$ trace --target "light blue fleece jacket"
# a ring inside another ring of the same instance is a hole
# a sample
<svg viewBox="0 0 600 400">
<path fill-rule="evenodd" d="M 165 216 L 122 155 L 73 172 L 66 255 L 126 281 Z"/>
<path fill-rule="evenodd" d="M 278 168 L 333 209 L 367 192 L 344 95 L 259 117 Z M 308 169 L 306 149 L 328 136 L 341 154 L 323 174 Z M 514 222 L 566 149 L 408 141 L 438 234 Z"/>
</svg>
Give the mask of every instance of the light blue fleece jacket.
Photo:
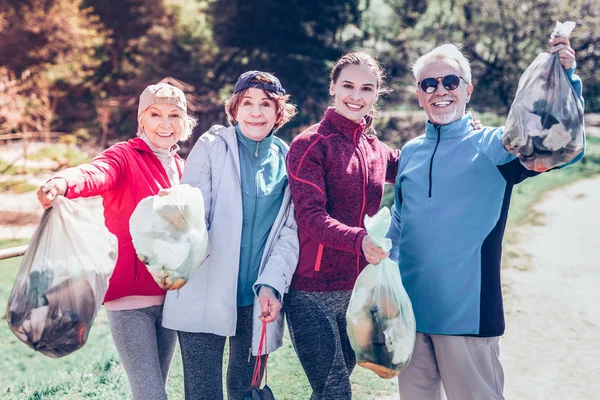
<svg viewBox="0 0 600 400">
<path fill-rule="evenodd" d="M 253 287 L 258 275 L 259 266 L 269 232 L 276 218 L 284 197 L 284 191 L 288 183 L 284 157 L 279 146 L 273 143 L 273 132 L 259 142 L 244 136 L 238 124 L 236 130 L 239 151 L 242 193 L 243 217 L 237 296 L 237 306 L 248 306 L 254 303 L 255 295 Z"/>
<path fill-rule="evenodd" d="M 410 141 L 402 150 L 396 182 L 392 224 L 388 233 L 393 243 L 390 257 L 399 263 L 403 284 L 412 302 L 418 332 L 432 334 L 486 336 L 501 336 L 505 328 L 500 276 L 502 242 L 513 185 L 539 173 L 525 169 L 514 155 L 507 152 L 502 143 L 503 127 L 473 130 L 472 117 L 469 113 L 457 121 L 441 126 L 427 122 L 425 134 Z M 570 70 L 566 73 L 577 96 L 583 104 L 581 79 Z M 567 165 L 573 164 L 583 157 L 583 151 Z"/>
</svg>

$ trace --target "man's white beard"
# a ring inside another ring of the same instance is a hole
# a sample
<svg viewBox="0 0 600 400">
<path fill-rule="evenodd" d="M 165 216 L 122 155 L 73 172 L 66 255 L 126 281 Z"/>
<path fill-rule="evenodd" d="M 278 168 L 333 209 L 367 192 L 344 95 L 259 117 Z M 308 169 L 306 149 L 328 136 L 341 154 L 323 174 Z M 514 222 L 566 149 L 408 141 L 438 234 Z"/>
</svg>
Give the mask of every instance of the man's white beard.
<svg viewBox="0 0 600 400">
<path fill-rule="evenodd" d="M 434 113 L 433 115 L 439 126 L 440 125 L 448 124 L 457 120 L 464 114 L 465 110 L 463 108 L 462 113 L 458 108 L 454 108 L 454 110 L 446 112 L 440 113 Z"/>
</svg>

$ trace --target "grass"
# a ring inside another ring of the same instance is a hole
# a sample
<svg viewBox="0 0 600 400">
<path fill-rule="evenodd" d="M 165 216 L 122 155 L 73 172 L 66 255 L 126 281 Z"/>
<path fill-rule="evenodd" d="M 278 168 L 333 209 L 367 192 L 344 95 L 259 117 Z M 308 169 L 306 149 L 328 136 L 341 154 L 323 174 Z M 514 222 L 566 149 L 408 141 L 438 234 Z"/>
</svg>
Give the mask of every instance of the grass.
<svg viewBox="0 0 600 400">
<path fill-rule="evenodd" d="M 128 399 L 128 384 L 109 333 L 105 312 L 102 308 L 95 322 L 87 344 L 75 353 L 60 359 L 51 359 L 35 352 L 19 341 L 7 327 L 5 310 L 0 316 L 0 350 L 0 398 L 8 400 L 25 399 Z M 589 137 L 585 161 L 564 169 L 550 172 L 526 181 L 515 187 L 509 219 L 509 227 L 506 237 L 509 246 L 504 255 L 509 258 L 519 256 L 510 251 L 510 244 L 515 240 L 516 228 L 519 224 L 531 222 L 531 208 L 548 191 L 576 180 L 600 173 L 600 139 Z M 305 399 L 309 397 L 310 391 L 308 383 L 286 333 L 283 346 L 269 358 L 269 384 L 279 400 Z M 397 393 L 395 380 L 383 380 L 364 368 L 356 367 L 352 379 L 355 400 L 370 399 L 378 395 L 388 395 Z M 6 304 L 21 259 L 0 260 L 0 303 Z M 177 351 L 171 370 L 168 393 L 170 399 L 183 399 L 183 382 L 181 358 Z M 0 247 L 17 246 L 24 242 L 0 241 Z"/>
<path fill-rule="evenodd" d="M 62 143 L 58 144 L 50 144 L 32 153 L 27 155 L 27 160 L 36 161 L 51 160 L 57 164 L 56 168 L 59 169 L 75 166 L 88 162 L 91 158 L 84 153 L 77 147 L 68 143 Z M 0 175 L 5 176 L 26 175 L 24 174 L 36 175 L 47 170 L 48 168 L 25 166 L 20 163 L 18 165 L 12 164 L 6 160 L 0 159 Z M 70 143 L 75 143 L 78 136 L 74 134 L 72 135 L 65 135 L 65 138 L 73 138 Z"/>
<path fill-rule="evenodd" d="M 551 171 L 529 179 L 514 187 L 512 197 L 504 243 L 503 265 L 524 270 L 528 269 L 531 264 L 531 256 L 522 250 L 514 251 L 512 246 L 519 242 L 518 226 L 524 224 L 540 224 L 540 216 L 532 207 L 539 202 L 548 191 L 559 188 L 579 179 L 583 179 L 600 174 L 600 138 L 588 136 L 586 146 L 586 154 L 583 160 L 566 168 Z"/>
<path fill-rule="evenodd" d="M 0 398 L 4 400 L 71 399 L 107 399 L 116 400 L 128 398 L 128 383 L 110 336 L 106 314 L 103 308 L 99 313 L 86 344 L 83 348 L 68 356 L 58 359 L 52 359 L 35 352 L 18 340 L 10 330 L 6 322 L 6 313 L 3 305 L 0 317 Z M 292 400 L 310 397 L 310 388 L 286 332 L 284 346 L 269 358 L 269 385 L 279 400 Z M 356 399 L 368 399 L 380 394 L 391 394 L 396 392 L 396 380 L 383 380 L 370 371 L 357 367 L 352 376 Z M 0 304 L 6 304 L 20 263 L 20 258 L 0 261 Z M 168 393 L 170 399 L 183 399 L 183 378 L 181 356 L 177 350 L 171 369 Z M 0 248 L 22 245 L 28 241 L 0 241 Z"/>
<path fill-rule="evenodd" d="M 520 221 L 527 218 L 530 213 L 530 206 L 538 202 L 546 191 L 571 183 L 574 180 L 589 177 L 594 175 L 600 173 L 600 138 L 594 137 L 588 137 L 586 145 L 586 155 L 582 161 L 566 168 L 551 171 L 540 175 L 532 179 L 528 179 L 523 183 L 515 186 L 509 216 L 509 222 Z M 532 222 L 531 218 L 527 222 Z"/>
<path fill-rule="evenodd" d="M 76 147 L 72 146 L 67 146 L 60 144 L 62 145 L 50 145 L 42 148 L 38 151 L 28 156 L 28 158 L 32 160 L 40 160 L 49 159 L 58 163 L 61 168 L 76 166 L 88 162 L 91 158 L 81 151 Z"/>
<path fill-rule="evenodd" d="M 0 191 L 4 192 L 19 193 L 23 193 L 33 191 L 39 187 L 30 183 L 25 180 L 20 180 L 12 179 L 10 180 L 0 181 Z"/>
<path fill-rule="evenodd" d="M 18 166 L 12 165 L 5 161 L 0 158 L 0 175 L 6 176 L 10 176 L 27 174 L 38 174 L 44 170 L 40 168 L 23 168 L 22 166 Z"/>
</svg>

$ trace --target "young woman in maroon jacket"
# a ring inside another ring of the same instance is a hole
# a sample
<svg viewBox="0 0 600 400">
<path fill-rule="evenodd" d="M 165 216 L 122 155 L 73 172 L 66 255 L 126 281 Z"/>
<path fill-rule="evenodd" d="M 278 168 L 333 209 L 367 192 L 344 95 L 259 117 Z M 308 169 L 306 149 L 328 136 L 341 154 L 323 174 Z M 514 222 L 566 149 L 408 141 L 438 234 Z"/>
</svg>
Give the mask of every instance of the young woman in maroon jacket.
<svg viewBox="0 0 600 400">
<path fill-rule="evenodd" d="M 330 94 L 334 97 L 334 107 L 329 108 L 320 122 L 298 135 L 292 143 L 287 160 L 291 191 L 299 230 L 300 248 L 299 261 L 286 302 L 287 321 L 294 346 L 313 391 L 311 400 L 351 399 L 350 375 L 355 365 L 355 356 L 347 337 L 345 315 L 353 286 L 360 271 L 369 263 L 376 264 L 388 254 L 374 244 L 365 231 L 363 221 L 365 215 L 373 215 L 379 210 L 385 182 L 393 183 L 397 172 L 399 150 L 392 150 L 374 135 L 373 122 L 373 106 L 382 90 L 383 69 L 372 56 L 362 51 L 354 51 L 343 56 L 331 70 Z"/>
<path fill-rule="evenodd" d="M 73 198 L 100 195 L 103 199 L 105 225 L 118 239 L 118 258 L 104 301 L 112 336 L 129 381 L 134 400 L 166 400 L 166 382 L 177 339 L 176 332 L 162 327 L 162 309 L 166 292 L 158 286 L 143 263 L 137 258 L 129 230 L 129 219 L 136 206 L 143 198 L 157 194 L 160 190 L 178 184 L 183 171 L 183 160 L 175 153 L 179 148 L 177 142 L 186 140 L 197 122 L 187 114 L 185 95 L 180 89 L 165 83 L 148 86 L 140 96 L 138 111 L 138 137 L 112 146 L 88 163 L 61 171 L 38 190 L 37 196 L 44 209 L 52 206 L 51 202 L 58 194 Z"/>
</svg>

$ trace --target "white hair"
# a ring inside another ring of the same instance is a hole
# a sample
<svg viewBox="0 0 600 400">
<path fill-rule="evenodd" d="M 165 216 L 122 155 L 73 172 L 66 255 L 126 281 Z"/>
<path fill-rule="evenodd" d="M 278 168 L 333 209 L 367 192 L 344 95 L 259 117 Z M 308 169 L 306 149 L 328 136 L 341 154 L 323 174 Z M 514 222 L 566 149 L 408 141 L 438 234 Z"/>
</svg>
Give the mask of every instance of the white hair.
<svg viewBox="0 0 600 400">
<path fill-rule="evenodd" d="M 435 60 L 439 60 L 456 63 L 460 71 L 462 77 L 469 83 L 471 83 L 471 70 L 469 62 L 462 52 L 460 51 L 458 47 L 452 44 L 444 44 L 444 45 L 437 47 L 424 55 L 418 58 L 416 62 L 413 64 L 412 69 L 415 80 L 418 81 L 419 74 L 422 68 L 428 63 Z"/>
</svg>

